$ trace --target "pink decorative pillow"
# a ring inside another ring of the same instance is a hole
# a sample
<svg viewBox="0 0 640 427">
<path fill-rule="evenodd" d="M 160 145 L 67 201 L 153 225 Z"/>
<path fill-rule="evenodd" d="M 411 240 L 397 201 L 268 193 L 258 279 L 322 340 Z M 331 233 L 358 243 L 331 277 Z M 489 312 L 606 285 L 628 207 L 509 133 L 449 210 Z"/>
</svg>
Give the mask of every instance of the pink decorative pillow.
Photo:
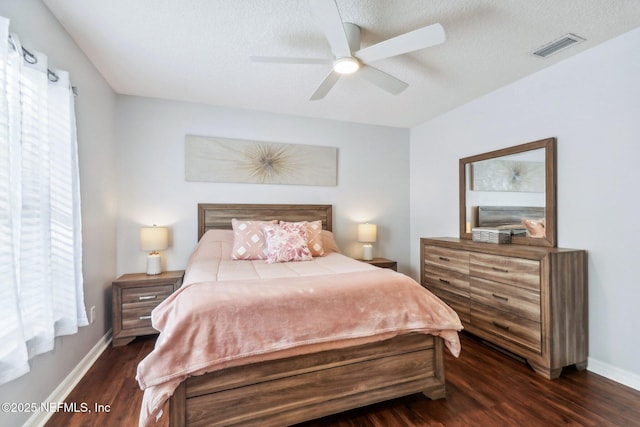
<svg viewBox="0 0 640 427">
<path fill-rule="evenodd" d="M 262 260 L 267 259 L 267 246 L 265 236 L 261 226 L 263 224 L 276 224 L 277 220 L 269 221 L 242 221 L 234 218 L 232 221 L 232 225 L 234 236 L 231 258 L 235 260 Z"/>
<path fill-rule="evenodd" d="M 522 218 L 521 220 L 522 224 L 526 227 L 527 231 L 527 236 L 537 238 L 542 238 L 546 237 L 545 219 L 530 219 Z"/>
<path fill-rule="evenodd" d="M 298 223 L 291 223 L 285 226 L 273 224 L 262 224 L 261 227 L 266 238 L 267 246 L 267 263 L 285 262 L 292 261 L 304 261 L 313 259 L 307 244 L 306 231 L 306 224 Z"/>
<path fill-rule="evenodd" d="M 323 242 L 324 253 L 326 254 L 334 252 L 341 253 L 341 251 L 336 242 L 334 236 L 332 232 L 327 230 L 322 230 L 321 235 Z"/>
<path fill-rule="evenodd" d="M 286 228 L 287 227 L 292 224 L 295 225 L 300 224 L 306 227 L 306 231 L 307 243 L 310 250 L 312 257 L 321 256 L 325 254 L 322 236 L 322 220 L 317 220 L 313 221 L 292 222 L 280 221 L 280 225 Z"/>
</svg>

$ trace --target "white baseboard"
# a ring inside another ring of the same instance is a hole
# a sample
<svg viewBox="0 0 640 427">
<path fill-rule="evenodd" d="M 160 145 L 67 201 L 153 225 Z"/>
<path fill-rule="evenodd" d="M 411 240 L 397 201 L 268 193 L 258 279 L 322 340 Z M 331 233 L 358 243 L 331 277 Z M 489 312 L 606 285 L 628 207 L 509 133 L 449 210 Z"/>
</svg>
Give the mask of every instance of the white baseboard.
<svg viewBox="0 0 640 427">
<path fill-rule="evenodd" d="M 588 370 L 611 380 L 640 391 L 640 375 L 627 371 L 592 358 L 588 358 Z"/>
<path fill-rule="evenodd" d="M 107 348 L 111 342 L 112 329 L 109 329 L 105 335 L 101 339 L 69 374 L 62 382 L 49 396 L 45 401 L 48 402 L 63 402 L 70 393 L 87 372 L 93 365 L 99 357 Z M 53 414 L 53 412 L 35 412 L 23 425 L 23 427 L 43 427 Z"/>
</svg>

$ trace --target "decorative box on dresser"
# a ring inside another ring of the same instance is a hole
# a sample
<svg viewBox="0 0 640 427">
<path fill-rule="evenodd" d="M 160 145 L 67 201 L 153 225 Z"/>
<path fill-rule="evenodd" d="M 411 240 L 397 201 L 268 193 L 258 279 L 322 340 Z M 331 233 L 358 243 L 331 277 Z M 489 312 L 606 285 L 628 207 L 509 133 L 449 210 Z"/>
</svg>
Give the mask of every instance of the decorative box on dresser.
<svg viewBox="0 0 640 427">
<path fill-rule="evenodd" d="M 563 367 L 572 365 L 585 370 L 588 356 L 587 251 L 536 246 L 482 243 L 458 238 L 421 238 L 421 283 L 453 308 L 458 314 L 466 330 L 479 337 L 525 359 L 536 372 L 550 379 L 559 377 Z"/>
<path fill-rule="evenodd" d="M 158 333 L 151 325 L 151 311 L 181 286 L 184 270 L 164 272 L 156 275 L 149 275 L 142 273 L 124 274 L 112 283 L 112 343 L 114 347 L 128 344 L 139 336 Z"/>
</svg>

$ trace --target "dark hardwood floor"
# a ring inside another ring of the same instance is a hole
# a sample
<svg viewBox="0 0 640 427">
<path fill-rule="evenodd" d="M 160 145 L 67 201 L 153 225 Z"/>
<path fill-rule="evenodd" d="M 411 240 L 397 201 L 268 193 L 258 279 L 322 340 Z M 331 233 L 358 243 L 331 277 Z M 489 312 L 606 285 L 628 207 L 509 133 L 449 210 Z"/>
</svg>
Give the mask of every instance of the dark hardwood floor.
<svg viewBox="0 0 640 427">
<path fill-rule="evenodd" d="M 640 426 L 640 392 L 621 385 L 590 372 L 566 368 L 559 379 L 551 381 L 538 376 L 526 365 L 483 344 L 472 336 L 461 334 L 463 353 L 458 360 L 446 352 L 447 397 L 433 402 L 421 395 L 414 395 L 301 424 L 297 427 L 342 427 L 367 426 L 376 427 L 423 426 Z M 92 412 L 57 412 L 50 419 L 46 427 L 109 426 L 136 426 L 142 394 L 134 378 L 137 363 L 152 350 L 156 337 L 137 338 L 126 347 L 108 348 L 67 398 L 66 402 L 86 405 Z M 166 412 L 157 426 L 169 426 Z M 96 405 L 102 405 L 103 412 L 96 412 Z"/>
</svg>

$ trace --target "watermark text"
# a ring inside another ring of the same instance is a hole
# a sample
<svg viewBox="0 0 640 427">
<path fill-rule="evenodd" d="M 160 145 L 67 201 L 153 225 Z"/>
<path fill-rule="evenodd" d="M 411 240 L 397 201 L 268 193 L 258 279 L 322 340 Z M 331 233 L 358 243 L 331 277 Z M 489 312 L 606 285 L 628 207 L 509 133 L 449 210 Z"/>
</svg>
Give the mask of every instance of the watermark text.
<svg viewBox="0 0 640 427">
<path fill-rule="evenodd" d="M 111 412 L 111 405 L 96 402 L 92 403 L 84 402 L 41 402 L 37 403 L 33 402 L 2 402 L 0 405 L 0 412 L 7 413 L 30 413 L 45 412 L 50 413 L 61 412 L 84 413 L 107 413 Z"/>
</svg>

